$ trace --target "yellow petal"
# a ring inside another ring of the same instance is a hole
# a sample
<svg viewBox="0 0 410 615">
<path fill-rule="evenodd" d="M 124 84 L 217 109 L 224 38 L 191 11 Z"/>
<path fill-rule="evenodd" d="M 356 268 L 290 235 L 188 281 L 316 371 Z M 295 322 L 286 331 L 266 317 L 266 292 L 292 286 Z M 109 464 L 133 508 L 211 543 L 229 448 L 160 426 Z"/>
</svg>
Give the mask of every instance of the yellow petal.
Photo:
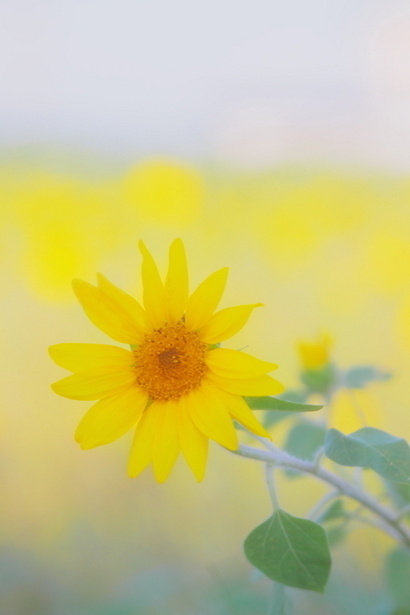
<svg viewBox="0 0 410 615">
<path fill-rule="evenodd" d="M 205 361 L 210 370 L 216 375 L 223 377 L 236 379 L 253 378 L 263 375 L 277 368 L 277 365 L 260 360 L 243 352 L 230 349 L 220 348 L 216 348 L 206 353 Z"/>
<path fill-rule="evenodd" d="M 253 433 L 266 438 L 271 439 L 271 436 L 259 422 L 242 397 L 225 392 L 221 390 L 219 393 L 224 404 L 227 408 L 232 417 Z"/>
<path fill-rule="evenodd" d="M 148 401 L 148 396 L 136 387 L 129 387 L 129 388 L 115 395 L 100 400 L 90 408 L 78 425 L 75 436 L 76 441 L 80 443 L 82 449 L 89 449 L 94 447 L 112 442 L 120 437 L 136 424 L 142 413 Z"/>
<path fill-rule="evenodd" d="M 242 305 L 224 309 L 213 315 L 205 326 L 201 328 L 198 332 L 204 342 L 210 344 L 221 342 L 231 337 L 241 329 L 246 323 L 253 309 L 262 305 L 259 303 L 250 305 Z"/>
<path fill-rule="evenodd" d="M 120 289 L 109 281 L 106 277 L 99 273 L 97 275 L 98 285 L 100 289 L 122 308 L 124 312 L 129 314 L 129 315 L 134 321 L 136 325 L 141 332 L 141 340 L 144 333 L 150 330 L 151 328 L 149 319 L 146 313 L 139 303 L 132 297 L 124 291 Z"/>
<path fill-rule="evenodd" d="M 199 388 L 189 394 L 186 401 L 189 414 L 196 427 L 207 437 L 212 439 L 229 449 L 234 450 L 238 449 L 238 442 L 236 432 L 229 414 L 223 403 L 218 395 L 218 389 L 208 383 L 204 382 Z"/>
<path fill-rule="evenodd" d="M 163 404 L 163 411 L 157 422 L 156 426 L 153 449 L 153 467 L 156 479 L 160 483 L 164 482 L 168 477 L 174 465 L 180 450 L 180 446 L 178 430 L 178 407 L 176 401 L 170 401 Z"/>
<path fill-rule="evenodd" d="M 165 283 L 165 291 L 167 307 L 167 315 L 169 322 L 174 323 L 178 322 L 181 318 L 186 308 L 189 293 L 188 282 L 188 273 L 187 262 L 184 247 L 181 239 L 177 239 L 170 245 L 169 258 L 169 267 L 167 277 Z"/>
<path fill-rule="evenodd" d="M 222 268 L 212 274 L 201 283 L 189 298 L 186 311 L 186 325 L 192 330 L 196 330 L 204 326 L 210 318 L 216 309 L 219 303 L 225 288 L 228 274 L 228 268 Z"/>
<path fill-rule="evenodd" d="M 128 465 L 128 473 L 130 477 L 134 477 L 144 470 L 147 465 L 152 461 L 153 449 L 156 428 L 159 420 L 163 412 L 163 404 L 154 401 L 144 412 L 137 426 L 133 442 Z"/>
<path fill-rule="evenodd" d="M 103 368 L 95 368 L 69 376 L 51 385 L 54 392 L 64 397 L 80 400 L 94 400 L 99 399 L 113 395 L 131 386 L 135 381 L 135 375 L 134 370 L 121 368 L 115 370 L 111 367 L 105 367 Z"/>
<path fill-rule="evenodd" d="M 159 328 L 166 322 L 166 312 L 165 291 L 156 264 L 144 243 L 140 240 L 139 245 L 143 257 L 142 268 L 143 298 L 144 306 L 154 328 Z"/>
<path fill-rule="evenodd" d="M 121 305 L 114 301 L 104 292 L 92 285 L 80 280 L 73 280 L 73 288 L 75 293 L 88 318 L 99 328 L 113 339 L 121 343 L 132 344 L 138 343 L 141 339 L 141 330 L 136 322 L 129 313 L 124 310 Z"/>
<path fill-rule="evenodd" d="M 204 476 L 208 451 L 208 438 L 202 432 L 198 430 L 188 412 L 187 405 L 187 398 L 183 397 L 179 400 L 178 407 L 178 426 L 180 443 L 183 454 L 188 464 L 195 476 L 197 481 L 201 482 Z"/>
<path fill-rule="evenodd" d="M 118 347 L 110 345 L 94 344 L 72 343 L 61 343 L 49 347 L 49 354 L 56 364 L 64 368 L 74 372 L 79 372 L 94 368 L 115 366 L 116 367 L 131 367 L 134 361 L 133 353 L 128 350 Z"/>
<path fill-rule="evenodd" d="M 271 377 L 266 375 L 254 378 L 244 379 L 233 379 L 225 378 L 208 373 L 206 377 L 210 382 L 226 391 L 237 395 L 246 396 L 255 396 L 276 395 L 284 391 L 283 385 Z"/>
</svg>

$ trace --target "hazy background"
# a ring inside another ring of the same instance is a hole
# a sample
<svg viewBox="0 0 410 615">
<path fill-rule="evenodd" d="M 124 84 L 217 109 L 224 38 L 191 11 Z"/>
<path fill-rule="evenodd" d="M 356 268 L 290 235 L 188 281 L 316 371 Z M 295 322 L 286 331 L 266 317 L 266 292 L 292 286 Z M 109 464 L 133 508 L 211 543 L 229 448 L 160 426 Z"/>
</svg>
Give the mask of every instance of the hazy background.
<svg viewBox="0 0 410 615">
<path fill-rule="evenodd" d="M 73 297 L 70 284 L 73 276 L 93 281 L 96 270 L 140 297 L 138 239 L 144 238 L 164 268 L 169 241 L 181 235 L 187 248 L 193 289 L 208 273 L 227 264 L 232 269 L 224 305 L 262 301 L 265 305 L 229 344 L 281 365 L 277 377 L 289 388 L 296 386 L 298 373 L 297 342 L 326 330 L 334 337 L 334 359 L 339 365 L 374 364 L 394 372 L 394 378 L 358 395 L 367 422 L 398 435 L 409 435 L 408 375 L 410 366 L 410 10 L 407 2 L 370 0 L 266 2 L 91 2 L 6 0 L 0 3 L 0 269 L 2 282 L 0 452 L 2 550 L 0 556 L 0 610 L 8 615 L 126 615 L 145 614 L 266 615 L 270 585 L 264 579 L 254 578 L 242 552 L 241 540 L 271 513 L 260 467 L 212 446 L 206 480 L 199 486 L 181 462 L 165 485 L 156 485 L 150 470 L 134 481 L 125 474 L 130 438 L 84 453 L 73 442 L 74 429 L 89 403 L 66 400 L 53 394 L 48 385 L 65 374 L 48 359 L 46 347 L 59 342 L 110 342 L 88 322 Z M 325 597 L 294 592 L 295 614 L 384 614 L 381 558 L 393 544 L 375 531 L 356 528 L 347 545 L 336 548 L 333 577 Z M 281 480 L 280 496 L 283 507 L 292 514 L 306 514 L 324 489 L 309 479 Z M 361 426 L 350 397 L 342 392 L 331 415 L 331 424 L 348 432 Z M 291 424 L 284 421 L 271 435 L 280 444 Z"/>
</svg>

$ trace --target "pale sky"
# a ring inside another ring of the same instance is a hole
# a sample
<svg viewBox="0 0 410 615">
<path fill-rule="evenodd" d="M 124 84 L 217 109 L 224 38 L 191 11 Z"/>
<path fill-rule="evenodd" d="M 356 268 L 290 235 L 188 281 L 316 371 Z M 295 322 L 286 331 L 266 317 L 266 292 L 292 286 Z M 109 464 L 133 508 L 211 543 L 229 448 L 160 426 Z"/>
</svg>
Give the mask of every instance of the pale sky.
<svg viewBox="0 0 410 615">
<path fill-rule="evenodd" d="M 126 153 L 130 155 L 165 154 L 221 160 L 234 164 L 262 165 L 291 160 L 321 160 L 385 166 L 406 171 L 410 162 L 410 3 L 399 0 L 304 0 L 239 2 L 228 0 L 172 0 L 0 0 L 0 147 L 16 147 L 46 143 L 94 149 L 109 154 Z"/>
</svg>

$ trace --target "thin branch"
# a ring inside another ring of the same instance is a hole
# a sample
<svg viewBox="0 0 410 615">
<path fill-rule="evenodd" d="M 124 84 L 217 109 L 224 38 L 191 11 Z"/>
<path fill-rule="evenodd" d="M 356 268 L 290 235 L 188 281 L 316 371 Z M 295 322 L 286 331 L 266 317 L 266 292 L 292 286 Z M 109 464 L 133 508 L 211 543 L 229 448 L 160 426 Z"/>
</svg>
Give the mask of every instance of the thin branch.
<svg viewBox="0 0 410 615">
<path fill-rule="evenodd" d="M 249 446 L 241 445 L 237 451 L 232 451 L 234 454 L 264 462 L 268 464 L 274 464 L 278 467 L 283 467 L 296 470 L 303 473 L 310 474 L 322 481 L 333 486 L 338 491 L 342 494 L 358 502 L 368 509 L 380 519 L 380 525 L 383 525 L 384 531 L 407 546 L 410 546 L 410 531 L 400 523 L 395 512 L 381 504 L 378 500 L 358 487 L 323 467 L 309 461 L 301 460 L 278 448 L 273 444 L 266 440 L 267 451 Z"/>
</svg>

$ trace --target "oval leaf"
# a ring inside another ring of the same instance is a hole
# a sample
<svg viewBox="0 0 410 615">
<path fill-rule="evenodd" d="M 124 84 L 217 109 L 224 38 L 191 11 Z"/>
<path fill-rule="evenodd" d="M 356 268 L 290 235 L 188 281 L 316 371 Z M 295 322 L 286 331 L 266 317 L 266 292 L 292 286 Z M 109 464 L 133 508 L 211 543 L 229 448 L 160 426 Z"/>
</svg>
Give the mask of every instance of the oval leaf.
<svg viewBox="0 0 410 615">
<path fill-rule="evenodd" d="M 391 481 L 410 485 L 410 447 L 404 439 L 398 438 L 378 429 L 368 427 L 359 430 L 347 436 L 335 429 L 329 429 L 325 443 L 325 453 L 332 460 L 341 465 L 369 468 Z"/>
<path fill-rule="evenodd" d="M 322 593 L 329 575 L 331 563 L 331 559 L 325 532 L 321 526 L 309 520 L 294 517 L 279 509 L 266 521 L 252 531 L 246 539 L 244 545 L 245 554 L 249 561 L 271 579 L 288 586 L 315 591 Z"/>
<path fill-rule="evenodd" d="M 391 374 L 380 370 L 372 366 L 359 366 L 348 369 L 344 374 L 344 384 L 347 388 L 358 389 L 364 388 L 370 382 L 387 380 L 391 378 Z"/>
</svg>

